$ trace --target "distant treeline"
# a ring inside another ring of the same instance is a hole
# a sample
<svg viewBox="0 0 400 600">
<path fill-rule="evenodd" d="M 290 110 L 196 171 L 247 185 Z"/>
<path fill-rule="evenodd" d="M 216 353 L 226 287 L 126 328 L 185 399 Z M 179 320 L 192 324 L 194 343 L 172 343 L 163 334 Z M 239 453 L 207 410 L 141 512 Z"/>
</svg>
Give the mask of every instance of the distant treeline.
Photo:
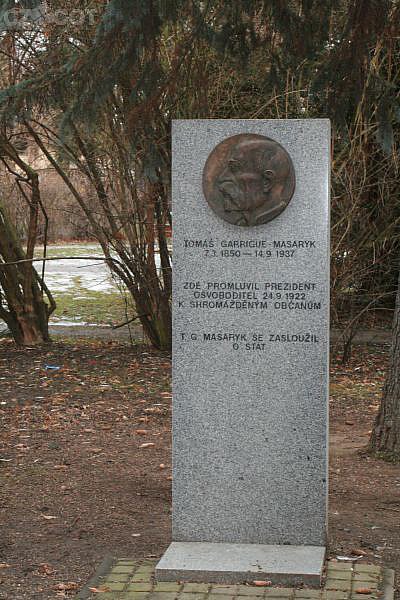
<svg viewBox="0 0 400 600">
<path fill-rule="evenodd" d="M 39 244 L 45 242 L 47 227 L 47 242 L 78 240 L 84 240 L 95 239 L 90 226 L 82 210 L 77 204 L 68 188 L 52 167 L 38 169 L 41 194 L 41 201 L 48 220 L 46 225 L 46 220 L 42 211 L 39 214 L 38 233 L 37 240 Z M 4 204 L 12 220 L 16 225 L 18 235 L 21 240 L 26 240 L 29 223 L 29 205 L 16 183 L 14 178 L 3 170 L 0 174 L 0 178 Z M 71 177 L 74 181 L 76 186 L 85 194 L 85 182 L 79 172 L 72 170 Z M 87 190 L 87 197 L 91 192 Z"/>
</svg>

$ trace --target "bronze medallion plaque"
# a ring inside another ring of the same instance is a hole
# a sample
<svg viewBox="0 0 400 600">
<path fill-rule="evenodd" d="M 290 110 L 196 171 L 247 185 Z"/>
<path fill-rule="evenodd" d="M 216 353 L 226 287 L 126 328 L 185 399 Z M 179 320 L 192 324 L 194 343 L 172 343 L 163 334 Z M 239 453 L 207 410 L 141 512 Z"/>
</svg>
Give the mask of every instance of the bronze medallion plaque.
<svg viewBox="0 0 400 600">
<path fill-rule="evenodd" d="M 203 189 L 206 200 L 214 212 L 222 219 L 232 224 L 247 227 L 264 224 L 272 220 L 285 210 L 293 195 L 295 188 L 295 174 L 292 161 L 288 153 L 279 143 L 265 136 L 256 134 L 239 134 L 228 138 L 217 145 L 207 159 L 203 173 Z"/>
</svg>

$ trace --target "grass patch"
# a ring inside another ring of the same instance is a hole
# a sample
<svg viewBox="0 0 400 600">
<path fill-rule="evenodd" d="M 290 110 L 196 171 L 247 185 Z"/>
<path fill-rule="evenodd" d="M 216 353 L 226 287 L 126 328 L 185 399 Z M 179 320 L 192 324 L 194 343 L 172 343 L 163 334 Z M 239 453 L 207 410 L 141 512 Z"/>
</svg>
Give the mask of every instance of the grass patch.
<svg viewBox="0 0 400 600">
<path fill-rule="evenodd" d="M 68 256 L 74 257 L 87 256 L 104 256 L 100 245 L 93 242 L 89 242 L 87 243 L 81 243 L 61 245 L 48 245 L 46 251 L 47 257 L 54 258 L 60 258 Z M 43 255 L 43 247 L 38 246 L 35 252 L 35 256 L 39 258 Z"/>
<path fill-rule="evenodd" d="M 90 277 L 91 269 L 88 261 L 88 268 L 79 268 L 78 264 L 75 271 L 75 261 L 72 261 L 65 273 L 62 266 L 57 270 L 56 261 L 52 261 L 48 267 L 47 281 L 58 307 L 50 320 L 55 324 L 59 321 L 66 321 L 77 324 L 114 325 L 125 321 L 133 315 L 134 311 L 130 298 L 119 291 L 117 285 L 113 286 L 107 285 L 102 289 L 102 280 L 109 280 L 109 269 L 104 265 L 104 271 L 96 271 L 93 281 Z M 47 257 L 54 258 L 92 256 L 103 257 L 101 246 L 93 242 L 87 243 L 79 243 L 52 245 L 47 246 Z M 38 246 L 36 255 L 40 257 L 43 249 Z M 100 266 L 96 260 L 96 268 Z M 95 285 L 98 289 L 92 289 Z"/>
<path fill-rule="evenodd" d="M 58 292 L 54 293 L 55 300 L 57 304 L 57 308 L 52 318 L 53 323 L 58 320 L 64 320 L 103 325 L 116 324 L 126 320 L 126 312 L 124 296 L 118 291 L 112 292 L 90 291 L 79 286 L 74 286 L 74 291 Z M 128 313 L 131 314 L 131 308 Z"/>
</svg>

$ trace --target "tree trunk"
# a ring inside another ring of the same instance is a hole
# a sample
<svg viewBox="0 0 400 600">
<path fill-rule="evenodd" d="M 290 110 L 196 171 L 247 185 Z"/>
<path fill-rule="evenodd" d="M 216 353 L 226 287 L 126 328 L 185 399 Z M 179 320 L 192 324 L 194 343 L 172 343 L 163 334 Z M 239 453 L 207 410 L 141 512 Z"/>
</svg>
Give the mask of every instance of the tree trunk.
<svg viewBox="0 0 400 600">
<path fill-rule="evenodd" d="M 7 325 L 17 345 L 26 346 L 40 345 L 50 341 L 47 324 L 42 327 L 42 321 L 37 318 L 35 314 L 29 313 L 21 314 L 17 316 L 10 311 L 10 313 L 6 319 Z"/>
<path fill-rule="evenodd" d="M 392 342 L 389 368 L 384 388 L 379 411 L 373 428 L 369 444 L 369 451 L 373 454 L 380 456 L 389 460 L 400 461 L 400 272 L 399 277 L 397 291 L 395 309 L 392 330 Z"/>
<path fill-rule="evenodd" d="M 54 299 L 44 283 L 30 262 L 13 265 L 6 265 L 8 263 L 26 259 L 27 254 L 24 252 L 6 212 L 0 201 L 0 318 L 5 321 L 16 343 L 23 346 L 31 346 L 49 342 L 48 320 L 55 307 Z M 28 252 L 33 256 L 34 243 Z M 32 228 L 32 238 L 35 233 Z M 49 305 L 45 300 L 46 295 Z M 34 220 L 37 216 L 33 215 Z"/>
<path fill-rule="evenodd" d="M 152 296 L 148 289 L 144 294 L 136 290 L 131 290 L 132 296 L 135 302 L 140 321 L 142 325 L 144 333 L 151 345 L 160 350 L 170 351 L 172 346 L 172 328 L 171 324 L 172 318 L 169 298 L 164 295 L 157 290 L 151 290 L 155 293 L 158 292 L 156 304 L 152 299 Z"/>
</svg>

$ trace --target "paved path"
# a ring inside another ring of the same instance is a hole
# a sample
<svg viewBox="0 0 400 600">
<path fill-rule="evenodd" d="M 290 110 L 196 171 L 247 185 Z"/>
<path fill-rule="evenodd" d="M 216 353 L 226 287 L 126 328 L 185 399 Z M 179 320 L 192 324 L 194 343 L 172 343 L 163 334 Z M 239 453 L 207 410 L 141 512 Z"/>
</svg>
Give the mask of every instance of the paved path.
<svg viewBox="0 0 400 600">
<path fill-rule="evenodd" d="M 393 600 L 394 592 L 394 571 L 375 565 L 353 562 L 328 562 L 324 586 L 320 589 L 272 587 L 260 587 L 249 585 L 219 585 L 202 583 L 154 582 L 154 569 L 157 561 L 137 561 L 133 559 L 109 559 L 104 562 L 95 576 L 78 594 L 77 599 L 84 600 L 164 600 L 263 600 L 269 599 L 286 600 Z"/>
</svg>

